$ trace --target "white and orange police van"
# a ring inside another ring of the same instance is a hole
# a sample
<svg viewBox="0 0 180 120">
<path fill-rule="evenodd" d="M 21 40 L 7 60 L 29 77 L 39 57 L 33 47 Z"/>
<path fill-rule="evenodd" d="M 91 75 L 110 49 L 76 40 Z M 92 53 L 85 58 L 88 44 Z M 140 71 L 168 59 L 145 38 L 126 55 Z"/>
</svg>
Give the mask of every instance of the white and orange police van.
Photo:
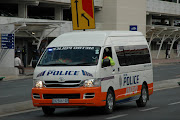
<svg viewBox="0 0 180 120">
<path fill-rule="evenodd" d="M 83 32 L 76 32 L 66 33 L 58 37 L 49 44 L 38 62 L 34 72 L 33 80 L 32 97 L 33 105 L 37 107 L 42 107 L 43 112 L 48 115 L 54 113 L 55 108 L 62 107 L 102 107 L 106 113 L 112 113 L 114 106 L 121 103 L 136 100 L 137 106 L 142 107 L 146 105 L 147 100 L 149 100 L 149 96 L 153 93 L 153 76 L 151 56 L 149 48 L 146 40 L 142 33 L 130 31 L 85 31 Z M 112 58 L 116 65 L 111 65 L 111 61 L 108 59 L 102 60 L 104 54 Z"/>
</svg>

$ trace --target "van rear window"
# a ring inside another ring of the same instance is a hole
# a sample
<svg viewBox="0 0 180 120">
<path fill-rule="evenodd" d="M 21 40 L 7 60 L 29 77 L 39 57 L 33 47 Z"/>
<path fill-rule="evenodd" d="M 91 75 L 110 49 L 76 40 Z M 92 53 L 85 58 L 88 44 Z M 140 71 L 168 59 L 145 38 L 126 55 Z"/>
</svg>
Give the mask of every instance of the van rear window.
<svg viewBox="0 0 180 120">
<path fill-rule="evenodd" d="M 141 64 L 150 63 L 151 61 L 149 51 L 146 45 L 135 45 L 130 46 L 115 46 L 115 49 L 117 56 L 120 66 L 125 66 L 134 65 Z"/>
</svg>

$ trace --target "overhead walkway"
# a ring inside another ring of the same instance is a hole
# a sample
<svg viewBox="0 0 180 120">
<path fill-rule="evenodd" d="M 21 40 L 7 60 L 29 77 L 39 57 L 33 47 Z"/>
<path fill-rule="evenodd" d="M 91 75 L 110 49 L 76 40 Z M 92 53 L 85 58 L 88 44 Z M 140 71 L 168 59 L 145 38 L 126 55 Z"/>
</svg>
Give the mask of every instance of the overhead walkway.
<svg viewBox="0 0 180 120">
<path fill-rule="evenodd" d="M 20 22 L 14 23 L 16 29 L 15 29 L 14 33 L 19 32 L 24 32 L 35 39 L 37 42 L 37 49 L 38 49 L 41 43 L 41 41 L 48 37 L 48 36 L 58 28 L 61 28 L 61 25 L 67 23 L 64 21 L 57 21 L 49 22 L 45 22 L 39 21 L 41 22 L 35 22 L 24 21 Z M 41 35 L 37 37 L 35 34 L 35 32 L 40 32 L 41 34 Z M 34 35 L 33 33 L 34 31 Z"/>
<path fill-rule="evenodd" d="M 148 41 L 149 39 L 149 46 L 151 46 L 152 41 L 154 41 L 158 43 L 160 45 L 158 51 L 156 58 L 158 59 L 160 54 L 163 43 L 166 41 L 169 43 L 167 44 L 170 44 L 169 54 L 171 53 L 173 46 L 176 41 L 180 41 L 180 27 L 167 26 L 155 25 L 147 25 L 146 28 L 146 37 Z M 180 51 L 177 55 L 178 58 L 180 54 Z"/>
</svg>

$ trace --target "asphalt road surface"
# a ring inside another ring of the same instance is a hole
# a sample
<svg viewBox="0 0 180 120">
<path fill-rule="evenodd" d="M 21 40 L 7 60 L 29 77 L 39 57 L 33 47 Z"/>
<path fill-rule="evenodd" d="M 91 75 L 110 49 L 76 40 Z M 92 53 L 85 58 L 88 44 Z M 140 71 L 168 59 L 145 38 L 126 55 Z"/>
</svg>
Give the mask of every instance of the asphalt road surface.
<svg viewBox="0 0 180 120">
<path fill-rule="evenodd" d="M 20 80 L 4 81 L 0 81 L 0 105 L 13 103 L 20 102 L 24 101 L 31 100 L 31 90 L 33 85 L 32 81 L 33 83 L 32 79 L 23 79 L 25 80 Z M 172 64 L 170 65 L 166 65 L 154 66 L 153 71 L 154 69 L 154 81 L 160 81 L 164 80 L 180 78 L 180 64 Z"/>
<path fill-rule="evenodd" d="M 180 64 L 167 64 L 169 65 L 165 65 L 155 66 L 153 68 L 154 78 L 154 82 L 159 81 L 171 79 L 175 79 L 180 78 Z"/>
<path fill-rule="evenodd" d="M 180 120 L 180 113 L 179 115 L 180 107 L 180 87 L 176 88 L 168 89 L 164 90 L 156 91 L 154 93 L 150 98 L 150 102 L 149 100 L 146 106 L 147 107 L 139 108 L 137 107 L 135 102 L 128 103 L 124 104 L 118 106 L 112 114 L 108 114 L 108 115 L 101 113 L 103 112 L 99 109 L 95 109 L 77 108 L 60 108 L 56 109 L 55 114 L 51 116 L 45 116 L 41 110 L 39 110 L 28 112 L 24 111 L 20 113 L 3 117 L 0 117 L 1 120 L 47 120 L 51 119 L 56 120 L 62 119 L 62 120 L 66 119 L 67 120 L 120 120 L 118 119 L 127 120 Z"/>
<path fill-rule="evenodd" d="M 26 79 L 24 80 L 20 80 L 4 81 L 0 81 L 0 105 L 12 103 L 25 101 L 30 100 L 31 100 L 31 90 L 33 85 L 32 80 L 33 79 Z"/>
</svg>

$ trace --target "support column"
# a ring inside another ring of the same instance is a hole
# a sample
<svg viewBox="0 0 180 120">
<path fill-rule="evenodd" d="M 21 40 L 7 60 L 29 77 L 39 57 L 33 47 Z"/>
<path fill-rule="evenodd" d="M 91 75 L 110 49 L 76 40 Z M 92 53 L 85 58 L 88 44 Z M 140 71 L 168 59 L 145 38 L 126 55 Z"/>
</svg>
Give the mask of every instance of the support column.
<svg viewBox="0 0 180 120">
<path fill-rule="evenodd" d="M 176 34 L 173 39 L 170 47 L 169 54 L 170 56 L 171 52 L 171 51 L 173 47 L 174 43 L 178 38 L 179 40 L 179 36 L 177 39 L 177 34 Z"/>
<path fill-rule="evenodd" d="M 179 47 L 177 47 L 177 55 L 178 53 L 177 57 L 179 57 L 180 56 L 180 52 Z M 178 42 L 178 46 L 180 44 L 180 42 Z"/>
<path fill-rule="evenodd" d="M 164 38 L 162 38 L 160 46 L 158 51 L 157 58 L 158 59 L 162 46 L 165 39 L 165 33 L 163 37 Z"/>
<path fill-rule="evenodd" d="M 173 26 L 174 26 L 174 18 L 170 18 L 169 21 L 170 21 L 170 25 Z"/>
<path fill-rule="evenodd" d="M 23 18 L 27 18 L 27 5 L 24 3 L 19 3 L 18 6 L 18 17 Z"/>
<path fill-rule="evenodd" d="M 152 15 L 147 15 L 147 25 L 152 25 Z"/>
<path fill-rule="evenodd" d="M 151 47 L 151 43 L 154 38 L 153 35 L 154 37 L 154 33 L 152 33 L 149 43 L 149 47 Z"/>
<path fill-rule="evenodd" d="M 62 7 L 60 6 L 56 6 L 55 9 L 55 20 L 63 20 L 62 14 L 63 15 Z"/>
<path fill-rule="evenodd" d="M 150 47 L 152 40 L 153 40 L 165 30 L 167 29 L 162 29 L 161 31 L 156 34 L 153 32 L 150 39 L 149 46 Z"/>
<path fill-rule="evenodd" d="M 54 28 L 53 28 L 49 31 L 48 32 L 45 30 L 43 31 L 41 36 L 39 40 L 37 41 L 39 41 L 37 47 L 38 50 L 41 44 L 42 40 L 49 36 L 51 33 L 57 29 L 57 27 L 56 27 Z"/>
</svg>

